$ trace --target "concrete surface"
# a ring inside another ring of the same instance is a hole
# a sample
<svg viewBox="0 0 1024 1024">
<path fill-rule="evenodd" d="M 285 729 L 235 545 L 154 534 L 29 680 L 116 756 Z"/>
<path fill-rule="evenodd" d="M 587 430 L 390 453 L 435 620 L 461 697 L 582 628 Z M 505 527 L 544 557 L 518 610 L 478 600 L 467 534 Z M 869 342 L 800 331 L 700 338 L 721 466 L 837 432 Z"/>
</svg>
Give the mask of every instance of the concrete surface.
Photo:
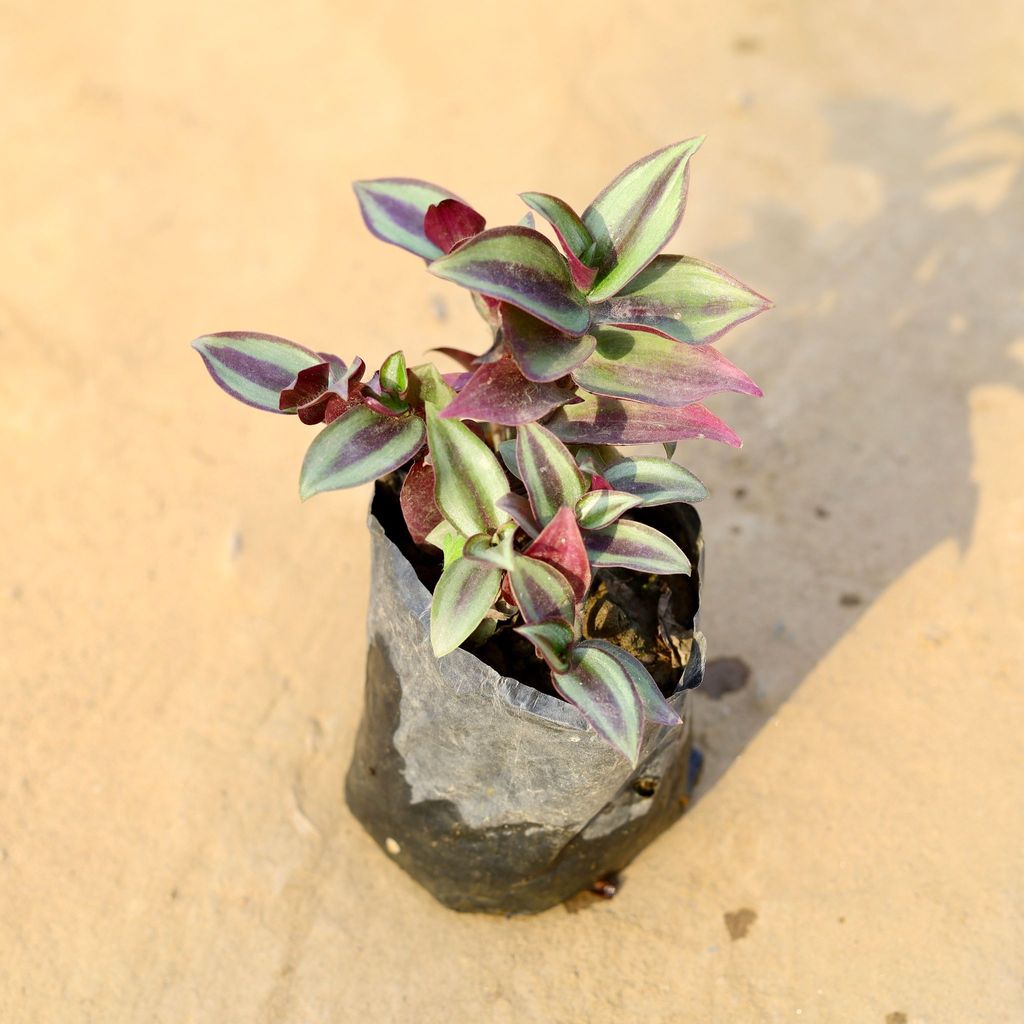
<svg viewBox="0 0 1024 1024">
<path fill-rule="evenodd" d="M 321 2 L 200 4 L 193 0 L 48 4 L 9 0 L 0 7 L 2 182 L 0 193 L 0 446 L 5 482 L 0 534 L 0 1022 L 670 1022 L 693 1021 L 1010 1022 L 1024 1019 L 1021 851 L 1024 538 L 1021 237 L 1024 224 L 1024 55 L 1019 3 L 847 3 L 357 5 Z M 214 391 L 187 342 L 206 330 L 255 327 L 375 362 L 393 349 L 480 342 L 480 330 L 464 298 L 363 232 L 348 181 L 403 173 L 443 182 L 498 221 L 519 217 L 516 191 L 543 187 L 581 204 L 635 155 L 698 131 L 710 136 L 694 167 L 690 209 L 673 249 L 719 261 L 779 303 L 776 312 L 738 330 L 722 348 L 765 387 L 767 398 L 714 403 L 748 440 L 741 453 L 694 442 L 680 457 L 711 484 L 706 628 L 714 654 L 743 660 L 750 681 L 698 709 L 710 767 L 694 810 L 629 868 L 617 898 L 508 921 L 445 912 L 378 853 L 341 804 L 341 782 L 360 708 L 367 557 L 363 491 L 297 502 L 297 471 L 310 431 L 233 405 Z"/>
</svg>

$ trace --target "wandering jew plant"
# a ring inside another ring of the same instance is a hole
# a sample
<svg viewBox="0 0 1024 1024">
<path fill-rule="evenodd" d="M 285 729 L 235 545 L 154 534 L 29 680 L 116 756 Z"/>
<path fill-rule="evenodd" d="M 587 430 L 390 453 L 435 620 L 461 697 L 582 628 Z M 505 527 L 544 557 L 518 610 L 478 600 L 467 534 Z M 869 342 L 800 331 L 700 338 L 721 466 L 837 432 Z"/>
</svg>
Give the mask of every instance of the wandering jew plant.
<svg viewBox="0 0 1024 1024">
<path fill-rule="evenodd" d="M 487 229 L 483 216 L 452 192 L 421 181 L 397 177 L 359 182 L 354 186 L 367 227 L 377 237 L 423 258 L 430 273 L 467 289 L 492 333 L 491 345 L 481 354 L 442 348 L 463 370 L 444 374 L 428 364 L 409 367 L 402 352 L 393 353 L 369 377 L 361 357 L 349 362 L 267 334 L 232 332 L 203 336 L 194 342 L 214 380 L 233 397 L 262 410 L 295 415 L 305 424 L 323 425 L 305 456 L 300 478 L 301 498 L 401 473 L 401 508 L 412 539 L 444 562 L 432 601 L 431 640 L 437 658 L 511 629 L 526 637 L 550 669 L 555 690 L 582 711 L 595 730 L 636 764 L 645 722 L 679 723 L 645 666 L 611 642 L 582 638 L 581 611 L 596 568 L 621 567 L 645 574 L 689 574 L 690 560 L 671 538 L 631 517 L 633 508 L 701 500 L 707 490 L 672 458 L 677 441 L 704 437 L 739 446 L 737 434 L 699 402 L 718 391 L 762 394 L 754 382 L 711 346 L 724 332 L 768 308 L 769 302 L 720 269 L 694 257 L 659 254 L 680 223 L 686 200 L 690 162 L 702 138 L 667 146 L 627 167 L 579 216 L 565 201 L 544 193 L 521 194 L 530 211 L 519 224 Z M 617 447 L 663 441 L 667 457 L 625 455 Z M 534 213 L 549 224 L 558 246 L 534 227 Z"/>
</svg>

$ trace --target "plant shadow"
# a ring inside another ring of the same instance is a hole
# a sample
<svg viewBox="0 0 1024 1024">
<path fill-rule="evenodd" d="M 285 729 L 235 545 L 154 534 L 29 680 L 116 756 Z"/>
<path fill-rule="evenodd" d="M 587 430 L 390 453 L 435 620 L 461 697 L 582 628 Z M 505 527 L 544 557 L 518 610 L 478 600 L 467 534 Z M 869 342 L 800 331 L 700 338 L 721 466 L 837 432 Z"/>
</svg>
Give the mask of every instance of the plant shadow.
<svg viewBox="0 0 1024 1024">
<path fill-rule="evenodd" d="M 695 712 L 697 740 L 707 758 L 697 797 L 709 790 L 764 724 L 873 601 L 915 561 L 948 537 L 965 547 L 972 532 L 978 495 L 971 478 L 970 393 L 976 386 L 1024 383 L 1021 364 L 1010 349 L 1024 337 L 1019 266 L 1024 224 L 1024 119 L 1010 115 L 962 130 L 947 109 L 921 113 L 888 101 L 856 99 L 827 107 L 834 158 L 857 169 L 851 179 L 864 185 L 870 212 L 858 222 L 818 229 L 789 208 L 756 209 L 748 243 L 709 254 L 724 266 L 749 272 L 778 303 L 775 312 L 726 340 L 725 352 L 765 388 L 761 403 L 725 397 L 715 405 L 747 441 L 740 455 L 703 445 L 677 456 L 705 480 L 720 483 L 704 513 L 709 558 L 702 627 L 708 636 L 712 664 Z"/>
</svg>

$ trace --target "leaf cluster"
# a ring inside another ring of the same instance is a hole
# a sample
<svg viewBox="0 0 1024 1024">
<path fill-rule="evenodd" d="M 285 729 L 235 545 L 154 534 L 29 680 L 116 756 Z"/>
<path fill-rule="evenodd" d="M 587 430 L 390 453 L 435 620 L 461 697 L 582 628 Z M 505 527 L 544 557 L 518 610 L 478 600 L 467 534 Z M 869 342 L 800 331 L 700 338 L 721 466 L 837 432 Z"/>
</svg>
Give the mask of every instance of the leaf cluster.
<svg viewBox="0 0 1024 1024">
<path fill-rule="evenodd" d="M 759 387 L 712 346 L 726 331 L 771 306 L 767 300 L 712 264 L 691 257 L 661 254 L 684 214 L 692 158 L 702 139 L 689 139 L 645 156 L 620 173 L 579 215 L 563 200 L 543 192 L 521 194 L 530 212 L 516 225 L 487 228 L 485 218 L 457 195 L 425 182 L 398 177 L 358 182 L 354 187 L 366 225 L 375 236 L 425 259 L 430 274 L 468 289 L 491 334 L 483 353 L 442 348 L 462 369 L 443 374 L 430 364 L 408 366 L 401 350 L 390 355 L 372 376 L 359 356 L 349 362 L 271 335 L 231 332 L 203 336 L 193 343 L 216 382 L 234 398 L 260 409 L 297 416 L 305 424 L 322 426 L 306 454 L 300 476 L 301 497 L 366 483 L 399 470 L 403 476 L 401 507 L 412 538 L 444 561 L 431 606 L 431 641 L 437 657 L 511 629 L 526 637 L 550 669 L 555 690 L 580 709 L 594 729 L 635 764 L 647 723 L 677 724 L 679 719 L 641 662 L 614 644 L 581 637 L 581 611 L 596 569 L 613 566 L 653 575 L 690 573 L 689 559 L 672 539 L 630 516 L 638 507 L 697 501 L 707 496 L 703 484 L 672 459 L 677 441 L 704 437 L 739 446 L 737 435 L 700 402 L 722 390 L 759 396 Z M 620 447 L 664 442 L 666 457 L 622 453 Z M 553 240 L 535 228 L 535 214 L 548 224 Z"/>
</svg>

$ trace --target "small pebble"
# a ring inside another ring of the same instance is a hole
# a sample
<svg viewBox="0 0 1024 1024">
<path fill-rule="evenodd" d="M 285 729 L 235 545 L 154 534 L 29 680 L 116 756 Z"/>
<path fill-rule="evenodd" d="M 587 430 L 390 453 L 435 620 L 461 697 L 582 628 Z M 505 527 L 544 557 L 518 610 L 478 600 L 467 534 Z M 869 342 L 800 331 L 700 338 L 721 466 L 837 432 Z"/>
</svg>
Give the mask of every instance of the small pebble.
<svg viewBox="0 0 1024 1024">
<path fill-rule="evenodd" d="M 400 845 L 394 838 L 388 837 L 385 841 L 385 848 L 387 852 L 393 856 L 397 856 L 401 851 Z"/>
</svg>

